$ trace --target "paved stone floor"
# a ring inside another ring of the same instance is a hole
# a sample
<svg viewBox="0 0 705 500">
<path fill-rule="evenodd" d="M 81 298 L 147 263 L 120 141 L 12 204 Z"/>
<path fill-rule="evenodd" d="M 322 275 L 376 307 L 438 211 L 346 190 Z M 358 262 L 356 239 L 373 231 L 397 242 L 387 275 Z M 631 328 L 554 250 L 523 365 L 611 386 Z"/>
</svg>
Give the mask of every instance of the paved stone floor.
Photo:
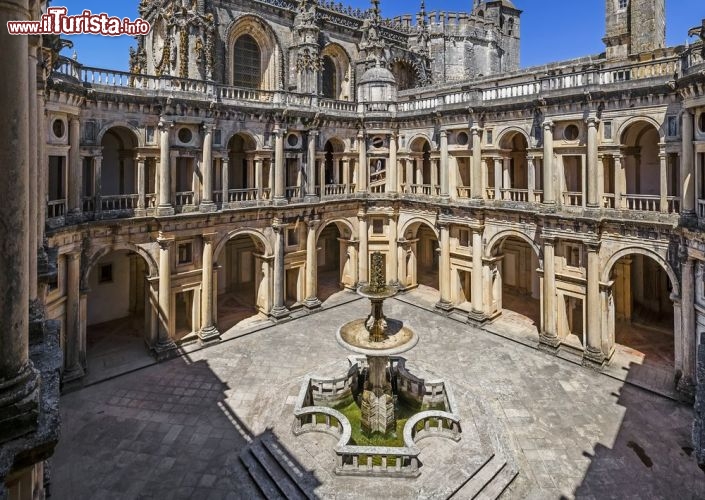
<svg viewBox="0 0 705 500">
<path fill-rule="evenodd" d="M 331 474 L 334 439 L 324 435 L 291 436 L 293 399 L 305 374 L 322 370 L 348 355 L 335 341 L 335 330 L 342 322 L 368 314 L 368 304 L 359 300 L 241 337 L 65 395 L 62 399 L 62 437 L 52 462 L 53 498 L 260 498 L 237 458 L 240 452 L 255 436 L 272 431 L 308 474 L 319 498 L 390 498 L 437 498 L 431 486 L 452 477 L 450 467 L 474 460 L 472 443 L 479 406 L 492 415 L 493 432 L 521 473 L 506 495 L 510 498 L 680 498 L 705 498 L 705 475 L 696 465 L 689 445 L 693 409 L 608 377 L 394 299 L 384 306 L 390 316 L 400 318 L 420 334 L 420 342 L 407 356 L 411 365 L 444 378 L 453 387 L 464 424 L 469 429 L 460 445 L 444 440 L 429 440 L 420 458 L 425 465 L 418 480 L 343 478 Z"/>
</svg>

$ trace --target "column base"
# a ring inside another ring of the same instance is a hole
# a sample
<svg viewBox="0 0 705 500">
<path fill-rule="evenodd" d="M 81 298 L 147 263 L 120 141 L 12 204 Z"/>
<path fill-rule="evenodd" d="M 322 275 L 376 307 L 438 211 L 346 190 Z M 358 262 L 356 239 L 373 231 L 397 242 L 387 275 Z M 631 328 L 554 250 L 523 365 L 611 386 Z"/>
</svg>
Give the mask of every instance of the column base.
<svg viewBox="0 0 705 500">
<path fill-rule="evenodd" d="M 286 205 L 289 203 L 287 198 L 283 197 L 276 197 L 276 195 L 273 199 L 273 204 L 276 206 L 281 206 Z"/>
<path fill-rule="evenodd" d="M 201 329 L 198 333 L 199 341 L 204 344 L 207 343 L 215 342 L 220 340 L 220 333 L 215 326 L 211 326 L 206 328 Z"/>
<path fill-rule="evenodd" d="M 153 355 L 157 361 L 161 361 L 175 357 L 177 354 L 177 347 L 176 343 L 169 339 L 164 341 L 157 342 L 151 349 Z"/>
<path fill-rule="evenodd" d="M 307 203 L 318 203 L 320 200 L 321 199 L 317 196 L 313 195 L 306 195 L 304 198 L 304 202 Z"/>
<path fill-rule="evenodd" d="M 303 302 L 303 306 L 308 310 L 314 310 L 320 308 L 322 304 L 320 300 L 316 297 L 311 297 L 313 298 L 308 298 Z"/>
<path fill-rule="evenodd" d="M 202 201 L 199 206 L 199 211 L 203 213 L 207 213 L 214 212 L 218 209 L 213 201 Z"/>
<path fill-rule="evenodd" d="M 682 376 L 678 381 L 676 385 L 676 390 L 678 393 L 680 399 L 685 402 L 693 402 L 695 398 L 696 389 L 696 385 L 692 378 L 687 376 Z"/>
<path fill-rule="evenodd" d="M 175 212 L 174 208 L 170 205 L 159 205 L 156 210 L 156 215 L 159 216 L 170 216 L 175 214 Z"/>
<path fill-rule="evenodd" d="M 605 364 L 607 358 L 602 351 L 593 348 L 587 347 L 583 353 L 583 366 L 587 366 L 599 370 L 603 368 Z"/>
<path fill-rule="evenodd" d="M 451 203 L 450 202 L 450 195 L 441 195 L 440 198 L 440 203 L 445 204 Z"/>
<path fill-rule="evenodd" d="M 85 376 L 85 372 L 82 366 L 78 363 L 73 366 L 68 368 L 63 372 L 62 379 L 62 383 L 66 384 L 80 379 Z"/>
<path fill-rule="evenodd" d="M 39 413 L 39 373 L 29 361 L 14 379 L 2 383 L 0 387 L 0 443 L 14 439 L 36 430 Z"/>
<path fill-rule="evenodd" d="M 277 321 L 281 321 L 288 318 L 290 315 L 290 310 L 284 306 L 271 308 L 270 317 Z"/>
<path fill-rule="evenodd" d="M 73 225 L 82 223 L 84 218 L 81 210 L 75 209 L 68 212 L 65 216 L 65 225 Z"/>
<path fill-rule="evenodd" d="M 473 310 L 467 314 L 467 322 L 478 326 L 482 325 L 490 321 L 490 319 L 484 312 L 478 311 Z"/>
<path fill-rule="evenodd" d="M 448 301 L 441 299 L 435 304 L 435 308 L 440 311 L 446 314 L 448 314 L 453 311 L 454 307 L 452 303 Z"/>
<path fill-rule="evenodd" d="M 539 349 L 555 354 L 558 350 L 561 344 L 561 340 L 555 335 L 548 335 L 542 332 L 539 337 Z"/>
<path fill-rule="evenodd" d="M 146 215 L 146 209 L 144 208 L 137 208 L 136 210 L 135 208 L 134 215 L 136 217 L 145 217 Z"/>
</svg>

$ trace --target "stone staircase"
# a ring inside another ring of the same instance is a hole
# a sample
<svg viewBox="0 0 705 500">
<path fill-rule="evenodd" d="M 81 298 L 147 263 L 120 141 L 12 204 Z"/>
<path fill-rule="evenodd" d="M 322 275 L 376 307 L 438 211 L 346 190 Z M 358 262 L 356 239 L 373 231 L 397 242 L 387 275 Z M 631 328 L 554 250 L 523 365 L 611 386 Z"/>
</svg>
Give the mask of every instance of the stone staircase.
<svg viewBox="0 0 705 500">
<path fill-rule="evenodd" d="M 312 493 L 318 484 L 314 476 L 294 462 L 287 451 L 276 440 L 270 433 L 259 436 L 247 447 L 240 453 L 240 459 L 249 474 L 265 498 L 269 500 L 312 500 L 317 497 Z"/>
<path fill-rule="evenodd" d="M 494 453 L 483 465 L 479 468 L 458 488 L 448 496 L 448 500 L 472 500 L 476 499 L 481 500 L 495 500 L 500 498 L 517 476 L 519 472 L 505 460 Z"/>
</svg>

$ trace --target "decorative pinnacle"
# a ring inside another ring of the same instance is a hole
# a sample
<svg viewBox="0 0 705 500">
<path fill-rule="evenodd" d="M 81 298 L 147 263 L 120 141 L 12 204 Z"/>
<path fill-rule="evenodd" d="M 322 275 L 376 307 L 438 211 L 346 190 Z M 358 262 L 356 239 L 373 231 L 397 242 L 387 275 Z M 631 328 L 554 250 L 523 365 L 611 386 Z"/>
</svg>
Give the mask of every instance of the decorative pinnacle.
<svg viewBox="0 0 705 500">
<path fill-rule="evenodd" d="M 380 11 L 380 0 L 371 0 L 374 22 L 379 23 L 381 18 Z"/>
</svg>

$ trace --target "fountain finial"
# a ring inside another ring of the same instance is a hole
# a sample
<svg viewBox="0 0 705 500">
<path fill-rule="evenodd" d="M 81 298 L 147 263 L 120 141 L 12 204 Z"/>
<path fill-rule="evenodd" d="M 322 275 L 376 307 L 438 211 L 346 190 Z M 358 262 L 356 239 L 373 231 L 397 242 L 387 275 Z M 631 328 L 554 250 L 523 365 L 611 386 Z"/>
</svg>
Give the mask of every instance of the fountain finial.
<svg viewBox="0 0 705 500">
<path fill-rule="evenodd" d="M 371 256 L 371 263 L 370 290 L 374 293 L 381 293 L 385 291 L 386 287 L 384 276 L 384 256 L 379 252 L 374 252 Z"/>
</svg>

